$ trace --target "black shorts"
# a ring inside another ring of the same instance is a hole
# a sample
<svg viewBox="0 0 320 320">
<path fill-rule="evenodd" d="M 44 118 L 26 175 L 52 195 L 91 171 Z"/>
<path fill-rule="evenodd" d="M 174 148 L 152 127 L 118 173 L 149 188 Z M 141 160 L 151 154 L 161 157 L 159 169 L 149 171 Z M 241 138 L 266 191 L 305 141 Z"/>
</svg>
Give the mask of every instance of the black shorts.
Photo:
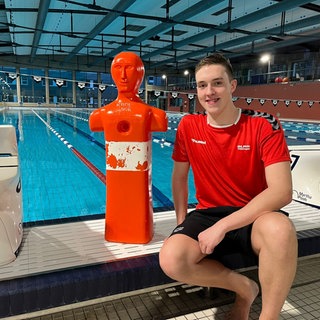
<svg viewBox="0 0 320 320">
<path fill-rule="evenodd" d="M 174 229 L 171 235 L 180 234 L 186 235 L 197 241 L 199 233 L 200 233 L 213 225 L 221 219 L 234 212 L 242 208 L 240 207 L 233 207 L 227 206 L 225 207 L 220 207 L 205 209 L 197 209 L 188 213 L 184 221 Z M 208 257 L 218 260 L 224 256 L 229 254 L 238 253 L 246 255 L 255 259 L 257 258 L 252 248 L 251 239 L 252 224 L 251 224 L 244 227 L 230 231 L 231 232 L 226 233 L 225 238 L 215 247 L 214 252 L 210 255 Z M 288 214 L 282 211 L 281 210 L 281 213 Z"/>
</svg>

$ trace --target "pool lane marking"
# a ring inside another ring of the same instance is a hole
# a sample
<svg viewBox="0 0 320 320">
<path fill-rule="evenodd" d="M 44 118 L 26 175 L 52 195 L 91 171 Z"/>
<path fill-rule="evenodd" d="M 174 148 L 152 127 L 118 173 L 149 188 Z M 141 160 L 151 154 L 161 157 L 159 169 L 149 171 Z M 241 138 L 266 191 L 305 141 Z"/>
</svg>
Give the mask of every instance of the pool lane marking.
<svg viewBox="0 0 320 320">
<path fill-rule="evenodd" d="M 153 142 L 158 143 L 162 146 L 171 147 L 173 146 L 173 142 L 165 140 L 166 139 L 154 137 L 156 138 L 153 138 Z M 82 130 L 78 128 L 77 129 L 79 132 L 85 136 L 91 141 L 95 143 L 104 149 L 106 148 L 98 141 L 88 134 Z M 73 118 L 87 122 L 88 122 L 88 119 L 84 118 L 74 115 L 65 112 L 54 110 L 57 114 L 60 114 L 72 117 Z M 72 126 L 72 125 L 65 121 L 59 118 L 57 119 L 70 126 Z M 177 131 L 177 128 L 168 127 L 168 131 L 171 130 Z M 174 121 L 174 123 L 177 123 L 177 121 Z"/>
<path fill-rule="evenodd" d="M 152 141 L 161 145 L 161 147 L 165 146 L 168 147 L 172 147 L 174 142 L 166 140 L 162 138 L 155 137 Z M 320 143 L 320 139 L 308 138 L 298 137 L 286 135 L 285 137 L 289 139 L 300 140 L 307 142 L 314 143 Z M 68 113 L 55 110 L 56 113 L 66 115 L 83 121 L 88 122 L 88 119 L 87 119 L 74 115 Z M 285 128 L 282 130 L 298 133 L 309 133 L 305 131 L 307 130 L 294 130 Z M 98 144 L 98 141 L 93 138 L 84 132 L 82 130 L 82 133 L 87 135 L 87 139 L 88 138 L 93 142 Z M 168 127 L 168 131 L 172 130 L 177 131 L 177 128 Z M 169 122 L 174 123 L 178 123 L 178 121 L 169 120 Z M 312 125 L 313 126 L 315 124 L 306 124 L 310 126 Z M 71 125 L 66 122 L 65 123 L 69 125 Z M 317 133 L 319 132 L 314 132 Z"/>
<path fill-rule="evenodd" d="M 94 165 L 85 157 L 71 144 L 60 134 L 45 121 L 33 108 L 32 111 L 49 129 L 56 137 L 74 153 L 91 171 L 105 184 L 106 184 L 106 178 L 104 174 Z"/>
<path fill-rule="evenodd" d="M 161 147 L 165 147 L 164 146 L 168 147 L 172 147 L 174 142 L 166 140 L 162 138 L 154 137 L 152 141 L 161 145 Z M 96 144 L 100 147 L 104 149 L 105 149 L 105 146 L 95 139 L 93 137 L 82 130 L 78 128 L 77 127 L 77 131 L 78 131 L 92 142 Z M 65 112 L 54 110 L 57 114 L 60 114 L 72 117 L 73 118 L 87 122 L 89 120 L 75 115 L 70 114 Z M 65 121 L 59 118 L 56 118 L 60 121 L 64 123 L 69 126 L 73 126 L 66 121 Z M 177 131 L 177 128 L 168 127 L 168 131 L 171 130 Z M 176 123 L 177 121 L 173 122 Z"/>
<path fill-rule="evenodd" d="M 157 138 L 153 138 L 152 142 L 153 141 L 155 143 L 157 143 L 161 145 L 162 148 L 164 146 L 171 147 L 173 146 L 173 143 L 166 140 Z"/>
<path fill-rule="evenodd" d="M 101 148 L 105 150 L 105 145 L 100 142 L 94 138 L 94 137 L 85 132 L 77 127 L 76 129 L 78 133 L 79 133 L 85 137 L 90 141 L 94 143 Z M 58 117 L 56 119 L 67 125 L 72 128 L 74 127 L 73 125 L 62 119 Z"/>
<path fill-rule="evenodd" d="M 320 130 L 312 130 L 312 128 L 306 129 L 291 129 L 283 128 L 283 130 L 285 133 L 288 132 L 300 133 L 311 134 L 319 135 L 320 134 Z"/>
<path fill-rule="evenodd" d="M 285 135 L 285 136 L 287 139 L 296 140 L 307 142 L 313 143 L 317 144 L 320 143 L 320 139 L 309 138 L 294 136 Z"/>
<path fill-rule="evenodd" d="M 56 113 L 65 115 L 70 116 L 79 120 L 81 120 L 86 122 L 90 121 L 88 119 L 74 115 L 64 112 L 55 110 L 53 111 L 56 112 Z"/>
<path fill-rule="evenodd" d="M 164 194 L 153 184 L 152 185 L 152 190 L 153 196 L 161 202 L 162 206 L 165 207 L 173 207 L 173 202 Z M 105 147 L 85 132 L 78 128 L 77 127 L 77 131 L 81 134 L 88 138 L 88 139 L 104 149 L 105 149 Z M 161 146 L 165 146 L 169 147 L 174 146 L 172 142 L 165 141 L 164 139 L 155 139 L 157 138 L 153 139 L 153 142 L 161 144 Z M 72 127 L 72 125 L 68 123 L 68 122 L 57 117 L 58 120 L 67 125 L 71 127 Z M 56 113 L 74 117 L 76 116 L 72 115 L 71 115 L 67 113 L 61 112 L 60 111 Z"/>
<path fill-rule="evenodd" d="M 173 205 L 173 202 L 164 194 L 153 184 L 152 185 L 152 192 L 155 198 L 159 200 L 164 207 L 170 207 L 170 209 Z M 78 128 L 77 127 L 77 131 L 81 134 L 88 138 L 88 139 L 104 149 L 106 148 L 100 143 L 92 137 L 85 132 Z M 173 143 L 166 140 L 162 138 L 162 139 L 155 138 L 154 137 L 153 142 L 158 143 L 163 147 L 163 146 L 172 147 Z M 83 119 L 74 115 L 59 111 L 54 110 L 56 113 L 76 118 L 82 120 L 87 121 L 89 120 Z M 72 127 L 72 125 L 68 123 L 68 122 L 57 117 L 58 120 L 71 127 Z M 74 152 L 78 152 L 76 149 Z"/>
</svg>

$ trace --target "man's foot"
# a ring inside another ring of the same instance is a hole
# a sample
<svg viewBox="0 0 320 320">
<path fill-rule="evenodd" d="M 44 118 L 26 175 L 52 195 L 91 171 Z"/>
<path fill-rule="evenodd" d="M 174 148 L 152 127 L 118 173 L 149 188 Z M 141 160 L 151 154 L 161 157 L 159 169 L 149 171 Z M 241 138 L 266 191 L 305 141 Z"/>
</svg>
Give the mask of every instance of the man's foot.
<svg viewBox="0 0 320 320">
<path fill-rule="evenodd" d="M 257 284 L 257 283 L 250 279 L 247 279 L 250 281 L 248 286 L 247 295 L 243 296 L 236 295 L 236 298 L 233 306 L 229 313 L 226 315 L 225 319 L 228 320 L 248 320 L 251 306 L 257 296 L 259 292 L 259 288 Z"/>
</svg>

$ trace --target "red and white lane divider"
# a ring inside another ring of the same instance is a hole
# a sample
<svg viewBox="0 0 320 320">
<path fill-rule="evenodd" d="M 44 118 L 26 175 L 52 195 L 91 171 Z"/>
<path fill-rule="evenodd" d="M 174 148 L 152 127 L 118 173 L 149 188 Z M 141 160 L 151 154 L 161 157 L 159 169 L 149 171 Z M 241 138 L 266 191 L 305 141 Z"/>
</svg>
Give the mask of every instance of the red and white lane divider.
<svg viewBox="0 0 320 320">
<path fill-rule="evenodd" d="M 53 128 L 33 109 L 32 110 L 32 111 L 49 129 L 60 141 L 78 157 L 105 185 L 106 183 L 106 178 L 104 174 L 95 166 L 85 157 L 71 144 L 60 134 Z"/>
</svg>

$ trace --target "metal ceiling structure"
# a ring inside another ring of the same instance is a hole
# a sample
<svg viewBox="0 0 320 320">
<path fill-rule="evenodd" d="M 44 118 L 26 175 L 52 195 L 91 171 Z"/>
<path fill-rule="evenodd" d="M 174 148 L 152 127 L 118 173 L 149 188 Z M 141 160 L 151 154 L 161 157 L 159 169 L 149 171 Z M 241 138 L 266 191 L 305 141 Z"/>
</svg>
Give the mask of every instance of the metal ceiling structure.
<svg viewBox="0 0 320 320">
<path fill-rule="evenodd" d="M 320 0 L 217 0 L 213 1 L 203 0 L 28 0 L 0 0 L 0 64 L 14 64 L 37 68 L 44 67 L 83 70 L 107 70 L 114 56 L 121 51 L 133 51 L 140 55 L 145 64 L 146 70 L 173 72 L 193 66 L 202 57 L 213 51 L 224 52 L 229 58 L 245 59 L 250 55 L 256 55 L 266 52 L 281 52 L 308 51 L 319 52 L 320 38 Z"/>
</svg>

